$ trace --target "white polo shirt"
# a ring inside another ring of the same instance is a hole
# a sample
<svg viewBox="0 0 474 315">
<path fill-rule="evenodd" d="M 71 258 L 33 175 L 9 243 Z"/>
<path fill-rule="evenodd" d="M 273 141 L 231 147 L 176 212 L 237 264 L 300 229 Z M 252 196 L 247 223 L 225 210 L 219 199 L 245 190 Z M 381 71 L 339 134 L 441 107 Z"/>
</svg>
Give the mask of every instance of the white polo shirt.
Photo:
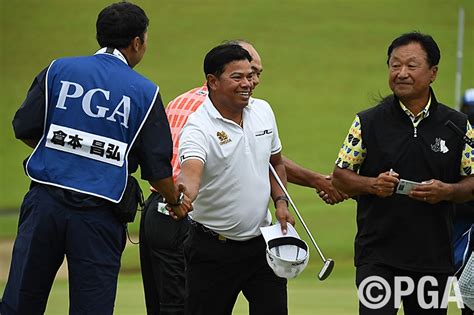
<svg viewBox="0 0 474 315">
<path fill-rule="evenodd" d="M 191 114 L 181 133 L 179 149 L 180 164 L 189 159 L 200 159 L 204 164 L 204 168 L 198 195 L 193 204 L 194 209 L 190 214 L 191 218 L 227 238 L 240 241 L 248 240 L 261 234 L 259 227 L 268 226 L 271 222 L 271 215 L 268 209 L 270 194 L 269 167 L 270 156 L 281 151 L 281 146 L 274 114 L 269 104 L 263 100 L 251 98 L 248 106 L 243 109 L 243 128 L 231 120 L 223 118 L 207 96 L 203 104 L 195 113 Z"/>
</svg>

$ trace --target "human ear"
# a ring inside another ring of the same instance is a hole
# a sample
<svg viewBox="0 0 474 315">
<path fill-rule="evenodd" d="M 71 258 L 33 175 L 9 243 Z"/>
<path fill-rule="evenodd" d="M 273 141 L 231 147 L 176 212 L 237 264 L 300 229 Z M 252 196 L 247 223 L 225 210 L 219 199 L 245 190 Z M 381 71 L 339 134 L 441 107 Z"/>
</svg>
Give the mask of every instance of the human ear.
<svg viewBox="0 0 474 315">
<path fill-rule="evenodd" d="M 208 85 L 211 90 L 215 90 L 217 88 L 218 84 L 218 79 L 215 75 L 211 74 L 208 74 L 206 77 Z"/>
<path fill-rule="evenodd" d="M 140 48 L 142 44 L 141 40 L 139 36 L 136 36 L 133 40 L 133 47 L 134 51 L 139 51 Z"/>
<path fill-rule="evenodd" d="M 435 80 L 437 76 L 438 68 L 438 66 L 433 66 L 431 70 L 432 72 L 431 79 L 430 77 L 430 81 L 432 84 Z"/>
</svg>

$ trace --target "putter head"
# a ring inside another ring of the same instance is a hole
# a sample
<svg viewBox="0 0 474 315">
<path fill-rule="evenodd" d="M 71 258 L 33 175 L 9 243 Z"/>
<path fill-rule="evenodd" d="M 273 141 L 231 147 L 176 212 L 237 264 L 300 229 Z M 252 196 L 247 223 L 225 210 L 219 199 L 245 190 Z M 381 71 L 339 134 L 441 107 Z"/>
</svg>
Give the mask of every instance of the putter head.
<svg viewBox="0 0 474 315">
<path fill-rule="evenodd" d="M 327 259 L 324 263 L 324 265 L 319 274 L 318 275 L 319 280 L 323 281 L 324 280 L 330 275 L 334 267 L 334 261 L 331 259 Z"/>
</svg>

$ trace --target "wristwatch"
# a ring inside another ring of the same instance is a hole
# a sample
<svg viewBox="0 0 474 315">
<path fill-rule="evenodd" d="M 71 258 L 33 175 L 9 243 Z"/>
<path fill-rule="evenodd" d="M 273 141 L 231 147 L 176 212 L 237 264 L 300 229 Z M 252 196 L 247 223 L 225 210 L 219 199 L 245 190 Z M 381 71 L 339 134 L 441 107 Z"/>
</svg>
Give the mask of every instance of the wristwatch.
<svg viewBox="0 0 474 315">
<path fill-rule="evenodd" d="M 184 197 L 184 193 L 182 192 L 180 192 L 177 199 L 176 203 L 169 203 L 170 206 L 175 207 L 179 206 L 183 203 Z"/>
</svg>

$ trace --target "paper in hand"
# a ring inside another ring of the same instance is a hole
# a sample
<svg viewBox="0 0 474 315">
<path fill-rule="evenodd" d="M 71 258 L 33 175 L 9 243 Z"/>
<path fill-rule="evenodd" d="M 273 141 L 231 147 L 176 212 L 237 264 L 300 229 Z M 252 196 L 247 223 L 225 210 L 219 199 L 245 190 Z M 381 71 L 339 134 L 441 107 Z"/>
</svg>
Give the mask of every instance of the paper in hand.
<svg viewBox="0 0 474 315">
<path fill-rule="evenodd" d="M 395 191 L 398 194 L 403 194 L 408 195 L 409 193 L 415 186 L 420 185 L 423 183 L 411 181 L 402 179 L 400 179 L 399 183 Z"/>
</svg>

